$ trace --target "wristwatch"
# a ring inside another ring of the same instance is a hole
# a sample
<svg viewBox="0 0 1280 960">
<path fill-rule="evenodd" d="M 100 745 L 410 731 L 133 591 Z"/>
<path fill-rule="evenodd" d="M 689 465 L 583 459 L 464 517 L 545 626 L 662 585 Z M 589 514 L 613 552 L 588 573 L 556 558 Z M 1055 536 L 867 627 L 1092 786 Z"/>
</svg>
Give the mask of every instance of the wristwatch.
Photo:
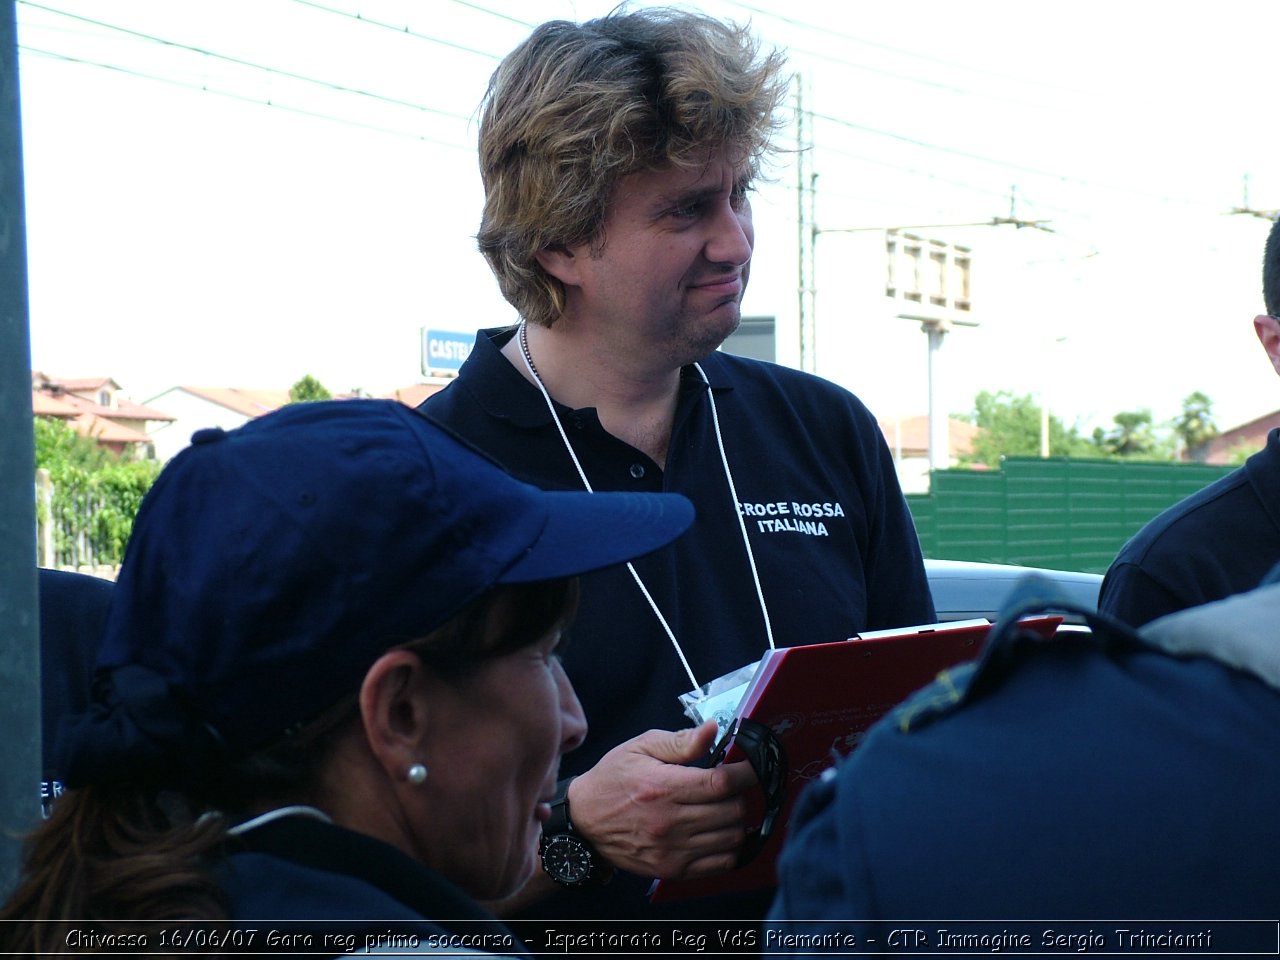
<svg viewBox="0 0 1280 960">
<path fill-rule="evenodd" d="M 568 788 L 574 777 L 559 781 L 555 797 L 551 803 L 551 816 L 543 827 L 540 849 L 543 870 L 557 883 L 568 888 L 603 885 L 612 878 L 613 867 L 597 854 L 589 842 L 574 829 L 569 813 Z"/>
</svg>

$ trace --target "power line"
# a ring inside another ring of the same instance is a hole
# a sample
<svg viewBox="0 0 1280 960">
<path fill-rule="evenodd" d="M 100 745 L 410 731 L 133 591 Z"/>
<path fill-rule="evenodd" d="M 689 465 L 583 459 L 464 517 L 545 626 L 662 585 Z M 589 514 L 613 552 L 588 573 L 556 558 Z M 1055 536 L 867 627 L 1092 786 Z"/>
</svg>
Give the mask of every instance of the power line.
<svg viewBox="0 0 1280 960">
<path fill-rule="evenodd" d="M 754 13 L 760 14 L 801 29 L 829 36 L 903 56 L 946 67 L 963 70 L 992 77 L 1004 81 L 1013 81 L 1024 84 L 1034 84 L 1048 89 L 1080 96 L 1097 97 L 1097 93 L 1047 83 L 1036 79 L 993 71 L 973 65 L 939 58 L 831 29 L 825 25 L 814 24 L 791 17 L 738 0 L 726 0 L 732 4 Z"/>
<path fill-rule="evenodd" d="M 191 83 L 157 75 L 122 66 L 40 49 L 21 44 L 18 49 L 22 52 L 102 69 L 117 73 L 219 96 L 246 103 L 278 109 L 287 112 L 338 123 L 375 132 L 417 140 L 449 148 L 470 151 L 474 148 L 400 130 L 395 130 L 288 105 L 274 100 L 264 100 L 210 87 L 204 84 Z"/>
<path fill-rule="evenodd" d="M 501 59 L 500 55 L 470 47 L 434 36 L 413 31 L 407 26 L 401 27 L 371 18 L 359 13 L 352 13 L 323 5 L 312 0 L 292 0 L 300 5 L 351 19 L 355 21 L 386 29 L 401 35 L 449 47 L 460 51 L 477 55 L 496 61 Z"/>
<path fill-rule="evenodd" d="M 917 177 L 985 196 L 1006 199 L 1010 196 L 1007 191 L 995 189 L 939 175 L 933 172 L 888 161 L 824 144 L 821 151 L 825 154 L 832 154 L 860 162 L 897 171 L 909 176 Z M 1066 207 L 1035 200 L 1031 205 L 1040 210 L 1058 213 L 1081 220 L 1093 220 L 1092 215 Z M 850 198 L 849 194 L 837 191 L 828 191 L 835 196 Z M 864 197 L 857 199 L 869 199 Z"/>
<path fill-rule="evenodd" d="M 522 26 L 531 29 L 538 25 L 537 23 L 531 22 L 497 11 L 493 10 L 465 0 L 452 0 L 455 4 L 511 22 Z"/>
<path fill-rule="evenodd" d="M 363 97 L 384 103 L 467 122 L 472 118 L 458 113 L 260 64 L 50 7 L 30 0 L 19 0 L 25 6 L 165 46 L 182 50 L 341 93 Z M 1169 203 L 1188 205 L 1203 205 L 1201 201 L 1156 194 L 1123 185 L 1099 182 L 983 155 L 870 126 L 828 114 L 806 111 L 809 119 L 820 119 L 848 129 L 898 141 L 912 146 L 1079 186 L 1117 191 Z M 356 14 L 347 13 L 311 0 L 293 0 L 300 5 L 406 35 L 422 41 L 442 44 L 476 55 L 496 60 L 496 55 Z M 898 166 L 903 172 L 981 192 L 982 188 L 904 167 Z M 531 24 L 464 0 L 451 0 L 461 6 L 527 26 Z M 836 32 L 838 36 L 858 42 L 870 42 Z M 109 69 L 127 70 L 109 65 L 83 61 Z M 250 98 L 240 98 L 252 103 L 269 102 Z M 823 151 L 841 152 L 824 144 Z M 370 124 L 369 129 L 393 132 Z M 159 81 L 165 78 L 139 73 Z M 896 166 L 883 161 L 885 166 Z"/>
<path fill-rule="evenodd" d="M 884 130 L 825 114 L 814 113 L 812 117 L 827 121 L 846 128 L 898 141 L 922 148 L 1042 177 L 1086 187 L 1111 190 L 1171 203 L 1198 206 L 1204 202 L 1185 198 L 1152 193 L 1123 185 L 1099 182 L 987 156 L 918 139 L 890 131 Z"/>
<path fill-rule="evenodd" d="M 904 74 L 856 62 L 844 57 L 821 53 L 788 43 L 787 48 L 789 52 L 800 53 L 810 58 L 829 62 L 847 70 L 859 71 L 956 94 L 960 96 L 985 99 L 1038 109 L 1045 109 L 1045 103 L 997 94 L 964 89 L 955 85 Z"/>
<path fill-rule="evenodd" d="M 128 28 L 95 20 L 87 17 L 35 3 L 30 0 L 20 0 L 26 6 L 162 45 L 195 53 L 211 58 L 335 91 L 363 97 L 385 103 L 468 122 L 471 118 L 453 112 L 376 93 L 256 63 L 180 42 L 170 40 Z"/>
</svg>

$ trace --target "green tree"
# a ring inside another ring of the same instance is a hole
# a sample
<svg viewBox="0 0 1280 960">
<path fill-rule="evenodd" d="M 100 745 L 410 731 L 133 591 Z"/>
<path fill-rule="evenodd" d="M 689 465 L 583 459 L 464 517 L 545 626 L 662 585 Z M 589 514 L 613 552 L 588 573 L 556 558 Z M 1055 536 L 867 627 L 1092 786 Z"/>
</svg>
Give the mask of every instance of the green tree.
<svg viewBox="0 0 1280 960">
<path fill-rule="evenodd" d="M 1251 444 L 1246 441 L 1239 441 L 1229 449 L 1226 455 L 1226 464 L 1233 466 L 1240 466 L 1244 464 L 1247 459 L 1256 453 L 1260 452 L 1262 448 L 1255 444 Z"/>
<path fill-rule="evenodd" d="M 116 461 L 93 475 L 91 488 L 100 505 L 93 515 L 90 527 L 91 538 L 100 553 L 113 558 L 108 562 L 117 563 L 122 556 L 143 498 L 159 474 L 161 466 L 153 460 Z"/>
<path fill-rule="evenodd" d="M 1124 411 L 1116 414 L 1113 418 L 1114 427 L 1107 432 L 1098 427 L 1094 432 L 1094 442 L 1107 454 L 1123 458 L 1153 460 L 1174 459 L 1173 438 L 1162 439 L 1156 435 L 1151 409 L 1144 408 L 1136 411 Z"/>
<path fill-rule="evenodd" d="M 982 391 L 974 398 L 974 411 L 960 417 L 981 428 L 974 440 L 972 454 L 961 458 L 961 465 L 983 464 L 996 469 L 1003 457 L 1014 456 L 1036 457 L 1040 454 L 1042 421 L 1041 408 L 1030 395 L 1016 395 L 1010 391 L 1003 390 L 998 392 Z M 1077 456 L 1096 455 L 1096 450 L 1073 428 L 1066 428 L 1058 418 L 1050 415 L 1048 419 L 1050 453 L 1055 456 Z"/>
<path fill-rule="evenodd" d="M 161 466 L 153 460 L 132 461 L 115 456 L 63 421 L 37 417 L 33 424 L 36 466 L 48 470 L 53 489 L 53 497 L 49 517 L 40 509 L 40 521 L 51 520 L 54 526 L 54 550 L 62 557 L 80 557 L 81 550 L 91 553 L 99 564 L 114 565 L 120 562 L 142 499 L 160 472 Z"/>
<path fill-rule="evenodd" d="M 1198 450 L 1219 433 L 1212 416 L 1212 401 L 1204 392 L 1196 391 L 1183 398 L 1181 415 L 1174 421 L 1173 430 L 1191 456 L 1195 457 Z"/>
<path fill-rule="evenodd" d="M 332 394 L 320 381 L 308 373 L 294 384 L 289 391 L 290 401 L 294 403 L 327 400 L 332 399 Z"/>
<path fill-rule="evenodd" d="M 33 424 L 35 447 L 35 463 L 37 468 L 53 469 L 66 464 L 76 465 L 90 471 L 101 468 L 112 458 L 111 454 L 88 437 L 75 430 L 69 423 L 57 418 L 35 417 Z"/>
</svg>

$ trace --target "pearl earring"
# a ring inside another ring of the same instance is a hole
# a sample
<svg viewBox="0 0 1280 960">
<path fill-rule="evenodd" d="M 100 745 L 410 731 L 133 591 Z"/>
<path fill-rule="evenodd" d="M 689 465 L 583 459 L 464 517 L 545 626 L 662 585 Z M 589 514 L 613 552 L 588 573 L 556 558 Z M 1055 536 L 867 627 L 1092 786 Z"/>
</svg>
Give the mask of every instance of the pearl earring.
<svg viewBox="0 0 1280 960">
<path fill-rule="evenodd" d="M 415 763 L 409 767 L 406 777 L 409 783 L 416 786 L 423 784 L 426 780 L 428 775 L 427 767 L 421 763 Z"/>
</svg>

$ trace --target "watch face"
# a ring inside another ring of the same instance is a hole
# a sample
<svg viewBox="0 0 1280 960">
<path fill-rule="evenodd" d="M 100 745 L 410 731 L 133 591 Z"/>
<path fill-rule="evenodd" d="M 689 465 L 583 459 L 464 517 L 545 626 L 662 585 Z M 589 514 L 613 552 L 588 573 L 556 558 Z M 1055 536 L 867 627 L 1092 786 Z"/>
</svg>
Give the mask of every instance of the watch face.
<svg viewBox="0 0 1280 960">
<path fill-rule="evenodd" d="M 545 871 L 557 882 L 568 885 L 575 885 L 583 882 L 590 876 L 593 864 L 591 852 L 578 838 L 565 834 L 560 834 L 547 839 L 542 852 L 542 863 Z"/>
</svg>

